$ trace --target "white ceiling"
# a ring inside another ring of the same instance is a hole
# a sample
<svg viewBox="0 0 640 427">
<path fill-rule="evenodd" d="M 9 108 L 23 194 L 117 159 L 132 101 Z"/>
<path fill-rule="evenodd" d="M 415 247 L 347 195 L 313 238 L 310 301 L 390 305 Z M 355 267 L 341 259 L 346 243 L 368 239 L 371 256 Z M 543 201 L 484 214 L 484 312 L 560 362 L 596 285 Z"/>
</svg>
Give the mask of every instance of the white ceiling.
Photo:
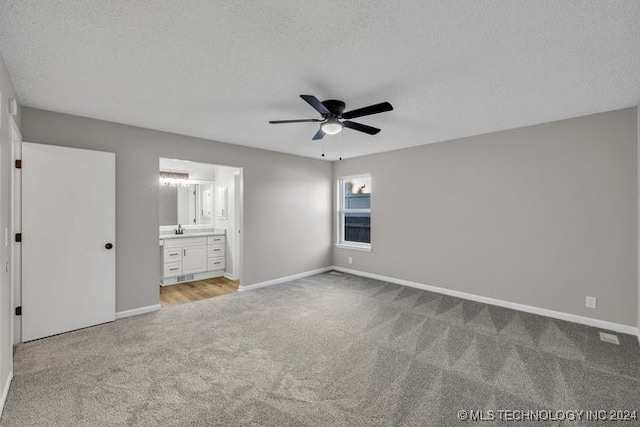
<svg viewBox="0 0 640 427">
<path fill-rule="evenodd" d="M 347 110 L 385 101 L 393 103 L 394 111 L 354 120 L 383 129 L 376 137 L 347 129 L 337 136 L 325 138 L 326 158 L 351 157 L 638 105 L 640 98 L 640 0 L 470 1 L 273 0 L 269 1 L 93 1 L 3 0 L 0 4 L 0 47 L 22 105 L 86 116 L 220 141 L 319 158 L 323 143 L 310 140 L 318 128 L 316 123 L 270 125 L 267 120 L 320 117 L 298 94 L 312 94 L 321 99 L 336 98 L 347 102 Z"/>
</svg>

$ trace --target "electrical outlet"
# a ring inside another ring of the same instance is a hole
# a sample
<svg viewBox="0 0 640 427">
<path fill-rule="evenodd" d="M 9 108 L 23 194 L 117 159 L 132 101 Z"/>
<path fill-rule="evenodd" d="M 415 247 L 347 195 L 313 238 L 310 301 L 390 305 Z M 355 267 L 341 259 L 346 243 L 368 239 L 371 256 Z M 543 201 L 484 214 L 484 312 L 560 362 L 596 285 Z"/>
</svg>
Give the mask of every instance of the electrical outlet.
<svg viewBox="0 0 640 427">
<path fill-rule="evenodd" d="M 587 296 L 586 299 L 586 307 L 589 308 L 596 308 L 596 297 Z"/>
<path fill-rule="evenodd" d="M 348 264 L 351 264 L 349 265 L 353 264 L 353 260 L 352 257 L 348 257 Z"/>
</svg>

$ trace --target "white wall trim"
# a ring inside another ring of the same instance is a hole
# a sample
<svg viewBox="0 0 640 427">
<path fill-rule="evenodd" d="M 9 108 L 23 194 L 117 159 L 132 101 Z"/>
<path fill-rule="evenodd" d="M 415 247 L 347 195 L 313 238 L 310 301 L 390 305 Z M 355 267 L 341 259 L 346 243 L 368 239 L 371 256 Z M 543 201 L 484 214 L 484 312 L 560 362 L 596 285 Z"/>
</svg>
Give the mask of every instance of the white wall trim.
<svg viewBox="0 0 640 427">
<path fill-rule="evenodd" d="M 639 335 L 638 327 L 610 322 L 552 310 L 482 296 L 453 290 L 438 286 L 423 284 L 406 280 L 335 266 L 334 270 L 355 275 L 398 284 L 424 290 L 469 300 L 540 315 L 590 326 L 632 335 Z"/>
<path fill-rule="evenodd" d="M 264 287 L 278 284 L 291 281 L 298 279 L 307 277 L 333 270 L 335 269 L 335 267 L 330 266 L 292 275 L 274 279 L 266 281 L 248 285 L 242 285 L 237 289 L 240 291 L 244 291 L 256 289 Z"/>
<path fill-rule="evenodd" d="M 637 222 L 637 275 L 638 284 L 637 289 L 637 301 L 636 312 L 637 316 L 638 340 L 640 344 L 640 103 L 636 108 L 636 140 L 637 138 L 636 147 L 637 154 L 636 165 L 637 180 L 636 195 L 638 199 L 637 203 L 637 213 L 638 217 Z"/>
<path fill-rule="evenodd" d="M 2 415 L 4 407 L 8 394 L 13 377 L 13 371 L 11 370 L 8 375 L 8 377 L 5 383 L 5 386 L 2 392 L 2 396 L 0 398 L 0 416 Z"/>
<path fill-rule="evenodd" d="M 230 280 L 238 280 L 238 277 L 231 274 L 227 272 L 225 272 L 222 276 Z"/>
<path fill-rule="evenodd" d="M 338 243 L 334 244 L 335 248 L 353 250 L 363 251 L 370 252 L 372 251 L 372 246 L 369 244 L 361 245 L 353 244 L 346 242 L 340 242 L 342 243 Z"/>
<path fill-rule="evenodd" d="M 155 304 L 157 305 L 152 305 L 124 311 L 116 312 L 114 318 L 119 319 L 157 311 L 161 309 L 161 304 Z"/>
</svg>

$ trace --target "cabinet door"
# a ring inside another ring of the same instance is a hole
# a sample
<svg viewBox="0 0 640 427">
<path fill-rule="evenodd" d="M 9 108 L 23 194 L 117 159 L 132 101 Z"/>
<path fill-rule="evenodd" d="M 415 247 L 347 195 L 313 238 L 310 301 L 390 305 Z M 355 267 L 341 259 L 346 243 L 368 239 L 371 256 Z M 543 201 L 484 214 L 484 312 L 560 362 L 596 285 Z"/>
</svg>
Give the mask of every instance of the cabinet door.
<svg viewBox="0 0 640 427">
<path fill-rule="evenodd" d="M 207 245 L 202 245 L 200 246 L 191 246 L 183 248 L 182 273 L 185 274 L 199 273 L 207 270 Z"/>
</svg>

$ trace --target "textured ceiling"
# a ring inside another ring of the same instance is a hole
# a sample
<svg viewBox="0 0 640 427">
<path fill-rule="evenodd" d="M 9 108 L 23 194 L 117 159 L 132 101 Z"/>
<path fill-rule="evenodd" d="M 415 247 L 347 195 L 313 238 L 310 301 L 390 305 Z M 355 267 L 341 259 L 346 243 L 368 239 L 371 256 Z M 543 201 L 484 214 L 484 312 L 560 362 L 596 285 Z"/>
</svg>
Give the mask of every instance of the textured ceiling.
<svg viewBox="0 0 640 427">
<path fill-rule="evenodd" d="M 270 125 L 267 120 L 319 117 L 298 95 L 312 93 L 320 99 L 337 98 L 346 101 L 348 110 L 387 100 L 393 104 L 394 111 L 355 120 L 383 129 L 376 137 L 349 130 L 325 139 L 326 158 L 350 157 L 633 106 L 640 102 L 640 1 L 565 0 L 551 1 L 408 1 L 334 0 L 210 1 L 65 1 L 1 0 L 0 5 L 0 47 L 22 105 L 80 115 L 232 143 L 319 158 L 324 143 L 310 140 L 319 126 L 315 123 Z"/>
</svg>

